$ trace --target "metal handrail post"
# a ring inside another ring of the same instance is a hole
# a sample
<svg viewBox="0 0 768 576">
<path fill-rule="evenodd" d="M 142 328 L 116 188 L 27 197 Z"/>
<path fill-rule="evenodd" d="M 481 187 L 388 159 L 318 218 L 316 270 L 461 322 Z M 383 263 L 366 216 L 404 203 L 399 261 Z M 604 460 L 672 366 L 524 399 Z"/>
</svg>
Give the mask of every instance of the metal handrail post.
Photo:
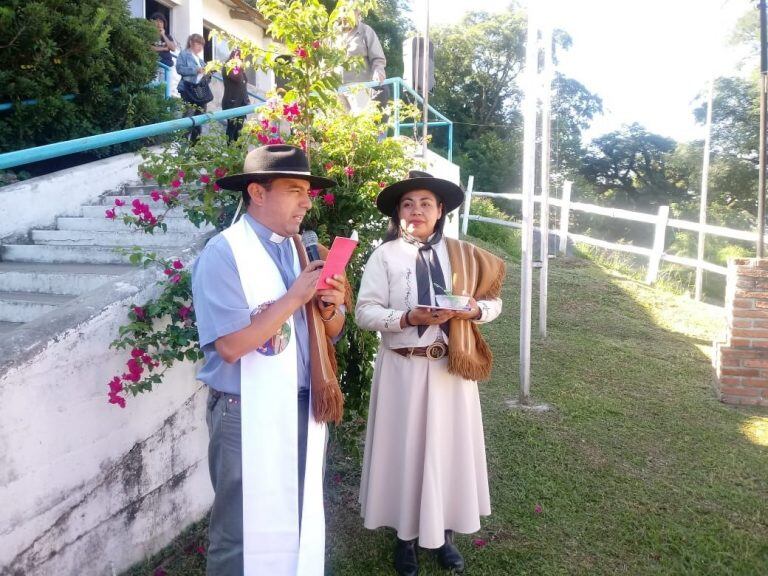
<svg viewBox="0 0 768 576">
<path fill-rule="evenodd" d="M 395 137 L 400 137 L 400 84 L 399 79 L 392 83 L 393 87 L 394 107 L 394 131 Z"/>
</svg>

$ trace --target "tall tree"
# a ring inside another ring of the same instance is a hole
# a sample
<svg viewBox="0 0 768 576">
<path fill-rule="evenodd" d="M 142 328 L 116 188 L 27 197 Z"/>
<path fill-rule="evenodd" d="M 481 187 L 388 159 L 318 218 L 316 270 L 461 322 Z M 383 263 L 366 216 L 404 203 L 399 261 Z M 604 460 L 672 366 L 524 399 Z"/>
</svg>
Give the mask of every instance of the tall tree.
<svg viewBox="0 0 768 576">
<path fill-rule="evenodd" d="M 668 164 L 670 154 L 675 150 L 676 144 L 674 140 L 649 132 L 639 124 L 635 123 L 594 139 L 584 160 L 582 172 L 585 178 L 594 185 L 598 195 L 605 201 L 615 205 L 644 209 L 685 199 L 687 194 L 686 186 L 677 179 L 673 170 Z"/>
<path fill-rule="evenodd" d="M 465 175 L 474 174 L 477 188 L 500 191 L 519 185 L 522 118 L 520 112 L 522 93 L 518 80 L 525 60 L 526 16 L 513 3 L 508 10 L 498 13 L 473 12 L 466 15 L 460 24 L 438 28 L 434 31 L 436 82 L 432 104 L 454 123 L 454 144 L 457 159 Z M 575 169 L 581 154 L 581 133 L 603 108 L 600 99 L 575 80 L 557 74 L 553 87 L 553 150 L 557 150 L 560 163 L 556 168 L 563 172 Z M 564 31 L 556 31 L 553 44 L 558 50 L 566 49 L 572 40 Z M 433 140 L 438 146 L 446 144 L 444 135 L 436 131 Z"/>
</svg>

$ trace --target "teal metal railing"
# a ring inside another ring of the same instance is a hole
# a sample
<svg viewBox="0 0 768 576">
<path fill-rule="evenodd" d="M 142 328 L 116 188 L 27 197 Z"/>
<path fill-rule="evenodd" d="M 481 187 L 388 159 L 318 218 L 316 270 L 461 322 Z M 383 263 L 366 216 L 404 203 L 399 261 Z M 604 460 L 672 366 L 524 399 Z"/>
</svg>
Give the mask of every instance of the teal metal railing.
<svg viewBox="0 0 768 576">
<path fill-rule="evenodd" d="M 417 102 L 423 104 L 423 98 L 413 87 L 408 84 L 401 78 L 397 77 L 387 79 L 381 83 L 374 81 L 359 84 L 363 87 L 374 88 L 384 85 L 391 85 L 393 89 L 394 119 L 394 134 L 399 137 L 401 128 L 422 127 L 424 122 L 408 123 L 400 123 L 400 103 L 403 92 L 411 94 Z M 453 122 L 451 121 L 429 104 L 427 110 L 439 119 L 436 121 L 427 121 L 427 127 L 447 127 L 448 131 L 447 159 L 452 162 L 453 134 Z M 341 90 L 348 90 L 351 88 L 346 87 Z"/>
<path fill-rule="evenodd" d="M 252 113 L 265 103 L 260 96 L 248 92 L 252 96 L 262 101 L 256 104 L 251 105 L 137 127 L 10 152 L 0 154 L 0 169 L 5 169 L 108 146 L 189 129 L 195 126 L 245 115 Z M 399 123 L 399 115 L 401 90 L 408 92 L 418 101 L 422 101 L 417 92 L 400 78 L 389 78 L 383 84 L 393 85 L 394 117 L 394 130 L 396 135 L 400 135 L 401 128 L 423 126 L 423 122 L 417 123 Z M 429 111 L 437 117 L 437 121 L 427 122 L 428 127 L 448 127 L 448 160 L 452 161 L 453 123 L 429 105 Z M 170 98 L 170 67 L 158 64 L 164 71 L 166 90 L 166 96 Z M 362 85 L 368 87 L 380 86 L 379 82 L 369 82 Z M 23 101 L 32 103 L 36 101 Z"/>
</svg>

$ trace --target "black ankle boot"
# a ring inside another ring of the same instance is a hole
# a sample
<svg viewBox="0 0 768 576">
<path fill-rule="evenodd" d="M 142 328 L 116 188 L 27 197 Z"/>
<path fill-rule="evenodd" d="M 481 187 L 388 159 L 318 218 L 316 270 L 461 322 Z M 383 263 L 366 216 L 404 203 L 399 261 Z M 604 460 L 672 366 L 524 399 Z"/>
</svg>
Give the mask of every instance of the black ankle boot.
<svg viewBox="0 0 768 576">
<path fill-rule="evenodd" d="M 453 530 L 445 530 L 445 543 L 437 551 L 437 558 L 440 565 L 444 568 L 453 570 L 456 572 L 461 572 L 464 570 L 465 564 L 463 557 L 453 542 Z"/>
<path fill-rule="evenodd" d="M 411 540 L 407 541 L 397 538 L 397 541 L 394 558 L 394 563 L 396 571 L 399 576 L 416 576 L 419 572 L 417 553 L 416 540 Z"/>
</svg>

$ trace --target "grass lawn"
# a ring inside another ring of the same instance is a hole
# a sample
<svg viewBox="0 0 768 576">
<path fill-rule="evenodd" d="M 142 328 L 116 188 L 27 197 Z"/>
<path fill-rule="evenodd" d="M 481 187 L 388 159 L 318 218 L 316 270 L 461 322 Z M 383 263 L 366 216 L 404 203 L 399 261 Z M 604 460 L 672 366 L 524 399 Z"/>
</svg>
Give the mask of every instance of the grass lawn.
<svg viewBox="0 0 768 576">
<path fill-rule="evenodd" d="M 516 395 L 518 375 L 519 266 L 510 262 L 503 317 L 484 329 L 495 351 L 494 379 L 481 385 L 493 511 L 479 534 L 457 538 L 466 556 L 468 575 L 639 574 L 768 575 L 768 410 L 722 406 L 714 397 L 709 355 L 712 340 L 723 335 L 722 310 L 651 288 L 580 259 L 557 259 L 550 268 L 549 338 L 534 338 L 532 354 L 532 394 L 555 408 L 547 413 L 511 411 L 505 402 Z M 362 528 L 357 500 L 361 454 L 352 441 L 332 444 L 327 471 L 328 575 L 395 575 L 391 562 L 393 535 L 389 530 L 369 531 Z M 131 576 L 152 575 L 160 565 L 168 575 L 202 575 L 204 559 L 196 547 L 204 541 L 204 524 L 199 524 L 157 557 L 130 572 Z M 421 553 L 422 575 L 444 574 L 429 553 Z"/>
</svg>

